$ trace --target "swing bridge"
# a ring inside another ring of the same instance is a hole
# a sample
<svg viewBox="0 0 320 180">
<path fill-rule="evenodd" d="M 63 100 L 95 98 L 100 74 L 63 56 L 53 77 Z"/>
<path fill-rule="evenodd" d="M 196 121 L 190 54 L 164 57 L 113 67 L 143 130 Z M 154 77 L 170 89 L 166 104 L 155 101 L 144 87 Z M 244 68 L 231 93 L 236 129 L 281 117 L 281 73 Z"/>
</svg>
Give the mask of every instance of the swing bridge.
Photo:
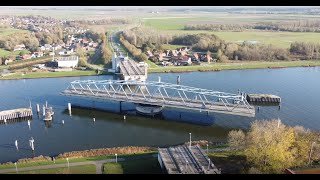
<svg viewBox="0 0 320 180">
<path fill-rule="evenodd" d="M 70 85 L 60 94 L 68 96 L 76 96 L 99 99 L 102 100 L 108 100 L 124 102 L 165 107 L 170 107 L 195 110 L 218 113 L 251 117 L 255 117 L 255 108 L 249 104 L 243 94 L 234 94 L 199 88 L 175 84 L 168 83 L 157 81 L 120 80 L 75 80 L 70 83 Z"/>
</svg>

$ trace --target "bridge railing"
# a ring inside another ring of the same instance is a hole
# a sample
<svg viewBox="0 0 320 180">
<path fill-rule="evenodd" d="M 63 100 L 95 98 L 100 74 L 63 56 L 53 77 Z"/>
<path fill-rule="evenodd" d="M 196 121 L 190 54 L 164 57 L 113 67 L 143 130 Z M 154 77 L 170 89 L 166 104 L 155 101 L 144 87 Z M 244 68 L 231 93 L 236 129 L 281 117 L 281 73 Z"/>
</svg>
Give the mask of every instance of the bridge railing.
<svg viewBox="0 0 320 180">
<path fill-rule="evenodd" d="M 254 108 L 250 105 L 242 94 L 234 94 L 216 91 L 193 87 L 154 81 L 140 81 L 130 80 L 126 81 L 122 80 L 96 80 L 98 81 L 90 80 L 77 80 L 70 83 L 70 85 L 67 90 L 70 93 L 89 95 L 95 96 L 102 95 L 112 98 L 125 98 L 128 100 L 142 100 L 145 102 L 156 103 L 164 105 L 182 104 L 188 107 L 193 107 L 203 109 L 217 108 L 223 111 L 229 111 L 231 112 L 236 111 L 241 107 L 242 110 L 247 108 L 247 113 L 254 113 Z"/>
</svg>

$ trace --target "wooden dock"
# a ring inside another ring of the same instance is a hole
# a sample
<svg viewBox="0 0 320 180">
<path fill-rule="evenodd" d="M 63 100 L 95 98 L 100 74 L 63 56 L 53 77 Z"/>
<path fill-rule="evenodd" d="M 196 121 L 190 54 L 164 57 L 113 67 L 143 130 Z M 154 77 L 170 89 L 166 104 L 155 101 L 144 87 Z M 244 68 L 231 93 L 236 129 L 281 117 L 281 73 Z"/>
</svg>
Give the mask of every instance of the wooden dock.
<svg viewBox="0 0 320 180">
<path fill-rule="evenodd" d="M 10 110 L 0 111 L 0 122 L 6 122 L 4 121 L 19 119 L 24 118 L 28 118 L 33 116 L 32 109 L 30 108 L 18 108 L 20 109 L 16 109 Z"/>
<path fill-rule="evenodd" d="M 270 94 L 247 94 L 246 98 L 248 102 L 261 103 L 279 103 L 281 102 L 281 98 L 278 96 Z"/>
</svg>

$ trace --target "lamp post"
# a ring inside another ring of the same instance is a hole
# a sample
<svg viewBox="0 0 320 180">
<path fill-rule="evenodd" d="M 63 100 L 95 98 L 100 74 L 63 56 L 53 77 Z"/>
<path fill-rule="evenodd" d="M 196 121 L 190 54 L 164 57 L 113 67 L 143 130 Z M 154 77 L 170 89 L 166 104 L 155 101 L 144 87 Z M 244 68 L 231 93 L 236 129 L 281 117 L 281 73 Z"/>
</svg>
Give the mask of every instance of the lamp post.
<svg viewBox="0 0 320 180">
<path fill-rule="evenodd" d="M 115 154 L 116 159 L 115 160 L 116 164 L 117 162 L 117 154 Z"/>
<path fill-rule="evenodd" d="M 309 155 L 309 166 L 311 163 L 311 158 L 313 147 L 315 143 L 316 142 L 312 142 L 312 143 Z"/>
<path fill-rule="evenodd" d="M 207 146 L 207 155 L 208 153 L 208 142 L 206 146 Z"/>
<path fill-rule="evenodd" d="M 189 133 L 189 140 L 190 138 L 189 143 L 189 148 L 191 148 L 191 133 Z"/>
<path fill-rule="evenodd" d="M 14 165 L 15 163 L 16 173 L 18 173 L 17 163 L 15 161 Z"/>
<path fill-rule="evenodd" d="M 68 170 L 70 166 L 69 165 L 69 160 L 70 159 L 66 158 L 68 166 Z"/>
</svg>

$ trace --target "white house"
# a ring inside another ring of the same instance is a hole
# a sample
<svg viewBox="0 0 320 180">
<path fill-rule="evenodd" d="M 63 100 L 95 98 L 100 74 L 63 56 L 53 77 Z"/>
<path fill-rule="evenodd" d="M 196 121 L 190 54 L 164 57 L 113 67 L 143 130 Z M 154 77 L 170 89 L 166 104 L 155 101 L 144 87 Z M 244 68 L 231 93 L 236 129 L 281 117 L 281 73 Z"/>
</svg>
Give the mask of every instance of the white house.
<svg viewBox="0 0 320 180">
<path fill-rule="evenodd" d="M 67 56 L 65 57 L 61 57 L 57 60 L 58 64 L 58 67 L 61 68 L 71 68 L 69 67 L 73 68 L 77 66 L 78 64 L 79 59 L 78 56 Z"/>
</svg>

